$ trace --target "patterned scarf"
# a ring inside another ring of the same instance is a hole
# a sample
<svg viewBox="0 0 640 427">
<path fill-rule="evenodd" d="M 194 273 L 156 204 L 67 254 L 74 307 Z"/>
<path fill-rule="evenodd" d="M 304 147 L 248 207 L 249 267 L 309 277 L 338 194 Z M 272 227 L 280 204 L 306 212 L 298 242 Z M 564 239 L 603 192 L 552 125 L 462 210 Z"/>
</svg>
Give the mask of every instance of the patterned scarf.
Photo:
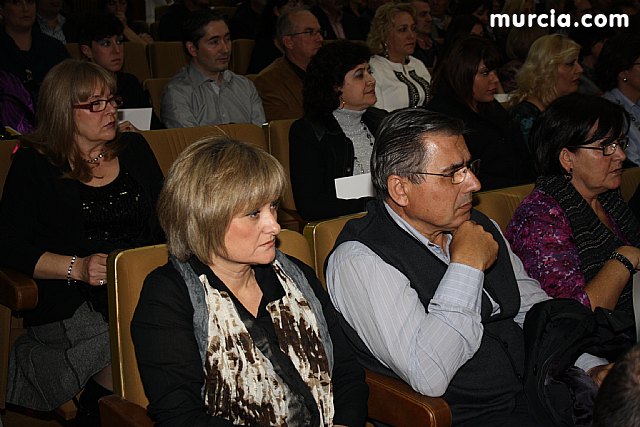
<svg viewBox="0 0 640 427">
<path fill-rule="evenodd" d="M 285 296 L 268 304 L 266 308 L 271 318 L 280 347 L 271 345 L 264 331 L 250 315 L 236 309 L 234 302 L 226 291 L 220 291 L 210 286 L 206 276 L 202 275 L 197 278 L 204 293 L 204 302 L 209 313 L 205 330 L 208 344 L 204 358 L 204 367 L 206 378 L 203 392 L 204 400 L 210 414 L 231 420 L 234 424 L 268 426 L 301 425 L 332 426 L 334 412 L 332 387 L 330 374 L 333 366 L 332 349 L 327 327 L 319 303 L 303 275 L 287 260 L 280 257 L 273 263 L 274 271 L 285 292 Z M 304 283 L 300 284 L 302 276 Z"/>
<path fill-rule="evenodd" d="M 597 215 L 571 183 L 562 176 L 538 177 L 536 187 L 556 200 L 560 205 L 569 219 L 581 261 L 581 269 L 587 282 L 591 280 L 600 270 L 613 251 L 620 246 L 628 244 L 635 246 L 640 246 L 640 225 L 626 203 L 617 190 L 611 190 L 599 195 L 598 198 L 608 216 L 613 219 L 623 235 L 629 243 L 624 242 L 619 238 L 601 222 Z M 618 301 L 617 308 L 632 312 L 631 279 L 624 288 Z"/>
</svg>

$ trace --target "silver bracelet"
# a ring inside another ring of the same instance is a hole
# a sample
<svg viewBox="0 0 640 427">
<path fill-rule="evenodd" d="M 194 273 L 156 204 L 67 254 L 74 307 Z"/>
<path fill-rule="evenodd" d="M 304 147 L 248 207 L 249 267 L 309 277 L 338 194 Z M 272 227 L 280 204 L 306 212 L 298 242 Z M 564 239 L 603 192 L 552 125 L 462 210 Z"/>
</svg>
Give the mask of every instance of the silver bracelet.
<svg viewBox="0 0 640 427">
<path fill-rule="evenodd" d="M 67 272 L 67 280 L 68 286 L 71 286 L 72 281 L 71 276 L 71 271 L 72 273 L 73 266 L 77 258 L 76 254 L 71 257 L 71 259 Z M 75 282 L 75 280 L 73 280 L 74 284 Z"/>
</svg>

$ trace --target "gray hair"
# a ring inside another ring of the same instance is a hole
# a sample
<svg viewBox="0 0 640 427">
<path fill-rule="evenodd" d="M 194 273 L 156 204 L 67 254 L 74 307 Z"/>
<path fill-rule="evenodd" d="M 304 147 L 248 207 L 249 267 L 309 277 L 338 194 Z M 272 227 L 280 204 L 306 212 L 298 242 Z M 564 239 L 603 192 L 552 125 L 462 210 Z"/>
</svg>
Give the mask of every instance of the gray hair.
<svg viewBox="0 0 640 427">
<path fill-rule="evenodd" d="M 278 17 L 276 24 L 276 37 L 279 44 L 284 49 L 283 37 L 290 34 L 294 31 L 294 23 L 291 18 L 294 14 L 303 13 L 301 12 L 311 13 L 308 7 L 302 6 L 297 7 L 293 8 L 287 10 Z"/>
<path fill-rule="evenodd" d="M 371 159 L 371 171 L 373 184 L 379 199 L 389 198 L 388 183 L 389 176 L 394 175 L 407 178 L 414 183 L 418 183 L 423 180 L 424 176 L 413 172 L 425 170 L 430 160 L 430 154 L 424 142 L 424 138 L 431 135 L 462 135 L 464 127 L 461 120 L 423 109 L 407 108 L 395 111 L 387 116 L 381 123 L 375 142 Z"/>
</svg>

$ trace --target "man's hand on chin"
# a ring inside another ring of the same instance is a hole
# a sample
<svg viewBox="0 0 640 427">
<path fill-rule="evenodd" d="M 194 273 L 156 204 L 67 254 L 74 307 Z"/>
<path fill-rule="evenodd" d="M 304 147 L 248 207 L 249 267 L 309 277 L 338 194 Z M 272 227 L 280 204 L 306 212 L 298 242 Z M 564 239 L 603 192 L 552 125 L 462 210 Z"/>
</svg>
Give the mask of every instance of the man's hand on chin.
<svg viewBox="0 0 640 427">
<path fill-rule="evenodd" d="M 484 271 L 492 265 L 496 261 L 498 252 L 498 244 L 490 233 L 485 231 L 483 227 L 470 220 L 461 224 L 453 234 L 452 240 L 450 246 L 451 261 L 454 262 L 468 265 L 479 270 Z"/>
</svg>

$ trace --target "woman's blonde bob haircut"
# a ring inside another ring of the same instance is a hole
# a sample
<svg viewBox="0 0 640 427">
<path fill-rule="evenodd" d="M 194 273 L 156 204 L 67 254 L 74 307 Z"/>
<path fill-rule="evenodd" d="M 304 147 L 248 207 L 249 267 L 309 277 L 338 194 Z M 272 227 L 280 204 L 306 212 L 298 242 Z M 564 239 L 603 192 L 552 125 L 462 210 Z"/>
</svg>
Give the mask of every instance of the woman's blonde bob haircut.
<svg viewBox="0 0 640 427">
<path fill-rule="evenodd" d="M 214 255 L 226 256 L 225 236 L 233 217 L 239 214 L 246 214 L 270 202 L 280 200 L 284 194 L 287 183 L 283 167 L 272 155 L 252 145 L 223 136 L 205 138 L 187 147 L 173 163 L 165 180 L 157 205 L 158 218 L 167 238 L 169 252 L 184 262 L 194 254 L 201 262 L 209 264 Z"/>
<path fill-rule="evenodd" d="M 384 55 L 386 51 L 385 46 L 387 42 L 389 35 L 393 28 L 393 22 L 397 14 L 403 12 L 410 14 L 412 16 L 415 24 L 416 18 L 415 9 L 408 3 L 395 3 L 391 2 L 382 5 L 378 8 L 372 21 L 367 40 L 367 44 L 371 50 L 373 54 L 380 55 Z"/>
<path fill-rule="evenodd" d="M 558 97 L 556 89 L 556 83 L 559 65 L 577 60 L 581 49 L 579 44 L 561 34 L 553 34 L 540 37 L 532 44 L 524 64 L 516 76 L 516 80 L 518 87 L 511 99 L 510 104 L 514 106 L 529 97 L 534 97 L 541 101 L 545 107 Z"/>
</svg>

